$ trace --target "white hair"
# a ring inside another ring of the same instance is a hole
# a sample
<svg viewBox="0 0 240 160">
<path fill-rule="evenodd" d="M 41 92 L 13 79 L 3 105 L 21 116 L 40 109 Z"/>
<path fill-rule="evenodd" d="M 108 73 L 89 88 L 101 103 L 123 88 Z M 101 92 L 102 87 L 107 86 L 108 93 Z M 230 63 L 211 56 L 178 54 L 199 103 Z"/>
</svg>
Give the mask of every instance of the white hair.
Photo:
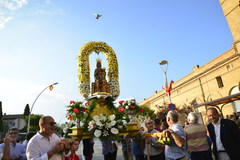
<svg viewBox="0 0 240 160">
<path fill-rule="evenodd" d="M 196 113 L 192 112 L 191 111 L 188 115 L 187 120 L 192 123 L 198 123 L 198 115 Z"/>
<path fill-rule="evenodd" d="M 175 123 L 179 122 L 178 121 L 178 113 L 176 111 L 172 110 L 170 110 L 167 114 L 167 118 L 171 118 L 169 119 L 171 120 Z"/>
</svg>

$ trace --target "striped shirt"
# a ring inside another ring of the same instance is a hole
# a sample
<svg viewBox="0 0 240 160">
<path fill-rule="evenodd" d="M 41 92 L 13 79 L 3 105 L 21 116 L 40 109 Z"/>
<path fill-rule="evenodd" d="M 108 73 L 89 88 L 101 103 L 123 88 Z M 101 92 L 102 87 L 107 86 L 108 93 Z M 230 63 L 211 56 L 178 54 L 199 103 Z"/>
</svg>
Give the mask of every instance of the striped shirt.
<svg viewBox="0 0 240 160">
<path fill-rule="evenodd" d="M 204 125 L 195 123 L 189 125 L 184 128 L 186 140 L 187 141 L 188 149 L 190 152 L 194 152 L 207 151 L 209 149 L 209 145 L 207 139 L 207 134 L 206 127 Z"/>
</svg>

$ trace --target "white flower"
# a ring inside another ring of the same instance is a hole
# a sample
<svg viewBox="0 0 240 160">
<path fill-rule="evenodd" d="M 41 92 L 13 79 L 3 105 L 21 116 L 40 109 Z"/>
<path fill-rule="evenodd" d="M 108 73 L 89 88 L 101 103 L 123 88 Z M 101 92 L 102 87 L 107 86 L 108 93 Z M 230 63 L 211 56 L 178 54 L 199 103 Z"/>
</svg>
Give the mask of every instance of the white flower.
<svg viewBox="0 0 240 160">
<path fill-rule="evenodd" d="M 104 116 L 102 117 L 103 121 L 106 121 L 108 119 L 106 118 L 108 117 Z"/>
<path fill-rule="evenodd" d="M 118 129 L 114 128 L 113 129 L 112 127 L 110 131 L 114 134 L 118 134 L 119 133 Z"/>
<path fill-rule="evenodd" d="M 93 125 L 92 121 L 89 122 L 88 130 L 90 131 L 94 128 Z"/>
<path fill-rule="evenodd" d="M 94 135 L 96 136 L 94 137 L 98 137 L 97 138 L 101 136 L 102 133 L 101 130 L 95 130 Z"/>
<path fill-rule="evenodd" d="M 111 127 L 111 124 L 110 123 L 106 123 L 105 126 L 106 130 L 107 129 Z"/>
<path fill-rule="evenodd" d="M 101 114 L 100 117 L 101 120 L 106 121 L 107 119 L 107 117 Z"/>
<path fill-rule="evenodd" d="M 99 119 L 99 116 L 95 115 L 94 117 L 93 115 L 93 119 L 96 121 L 100 120 Z"/>
<path fill-rule="evenodd" d="M 122 120 L 124 126 L 125 124 L 126 126 L 127 122 L 126 120 Z"/>
<path fill-rule="evenodd" d="M 99 119 L 97 122 L 96 120 L 96 124 L 101 127 L 102 125 L 103 127 L 103 125 Z"/>
<path fill-rule="evenodd" d="M 112 122 L 115 118 L 115 115 L 110 115 L 109 118 Z"/>
<path fill-rule="evenodd" d="M 68 127 L 65 127 L 63 130 L 64 133 L 66 133 L 68 129 Z"/>
<path fill-rule="evenodd" d="M 115 125 L 116 123 L 116 121 L 112 121 L 109 125 L 109 127 L 111 127 Z"/>
<path fill-rule="evenodd" d="M 128 104 L 126 107 L 125 105 L 125 109 L 129 109 L 129 108 Z"/>
<path fill-rule="evenodd" d="M 104 135 L 105 137 L 109 135 L 108 131 L 105 130 L 103 133 L 103 137 Z"/>
</svg>

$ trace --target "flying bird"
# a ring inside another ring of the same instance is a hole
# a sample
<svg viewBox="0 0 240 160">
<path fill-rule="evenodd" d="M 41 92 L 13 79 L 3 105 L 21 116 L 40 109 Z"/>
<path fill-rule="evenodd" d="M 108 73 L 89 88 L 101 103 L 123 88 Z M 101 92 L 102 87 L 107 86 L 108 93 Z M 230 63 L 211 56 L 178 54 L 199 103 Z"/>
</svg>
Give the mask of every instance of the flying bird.
<svg viewBox="0 0 240 160">
<path fill-rule="evenodd" d="M 97 18 L 95 19 L 99 19 L 102 15 L 98 14 L 95 14 L 93 15 Z"/>
</svg>

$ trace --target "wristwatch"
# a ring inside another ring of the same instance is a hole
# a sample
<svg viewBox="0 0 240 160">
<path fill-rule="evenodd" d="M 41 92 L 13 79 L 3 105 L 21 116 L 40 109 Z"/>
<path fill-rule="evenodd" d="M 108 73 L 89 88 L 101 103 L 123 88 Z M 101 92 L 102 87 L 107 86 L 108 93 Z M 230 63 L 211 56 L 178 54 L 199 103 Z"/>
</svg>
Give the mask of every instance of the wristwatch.
<svg viewBox="0 0 240 160">
<path fill-rule="evenodd" d="M 154 146 L 154 143 L 151 143 L 151 146 Z"/>
<path fill-rule="evenodd" d="M 168 130 L 171 132 L 169 133 L 174 133 L 174 131 L 172 130 Z"/>
</svg>

